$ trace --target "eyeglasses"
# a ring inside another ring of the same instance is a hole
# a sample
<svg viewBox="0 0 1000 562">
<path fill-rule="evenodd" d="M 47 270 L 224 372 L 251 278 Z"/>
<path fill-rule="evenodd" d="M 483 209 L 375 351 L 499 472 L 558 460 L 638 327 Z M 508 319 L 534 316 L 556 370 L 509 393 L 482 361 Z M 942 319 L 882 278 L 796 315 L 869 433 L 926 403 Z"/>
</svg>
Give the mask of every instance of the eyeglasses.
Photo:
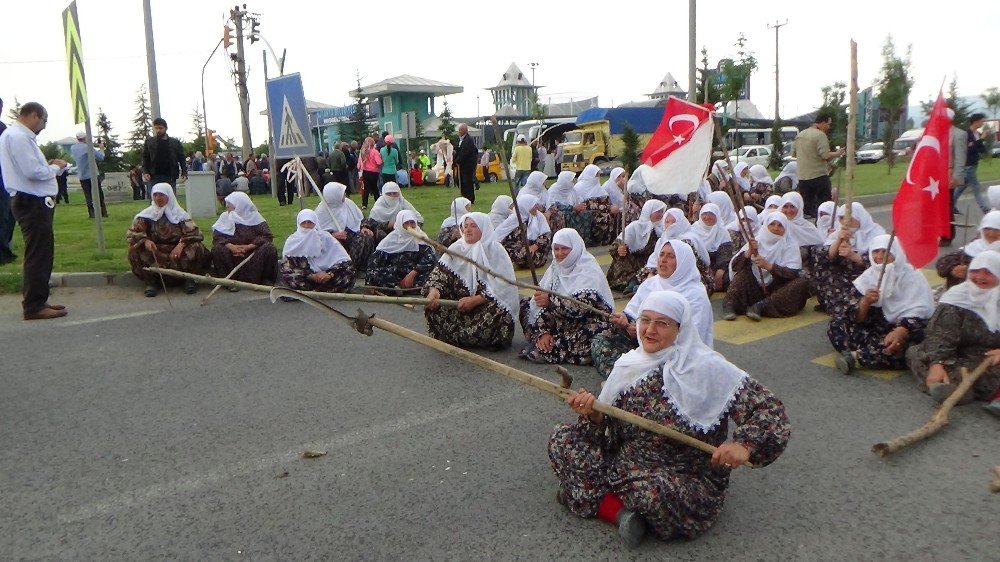
<svg viewBox="0 0 1000 562">
<path fill-rule="evenodd" d="M 675 328 L 679 329 L 679 324 L 663 320 L 656 320 L 644 315 L 640 315 L 638 318 L 638 324 L 642 326 L 647 326 L 651 324 L 658 330 L 663 330 Z"/>
</svg>

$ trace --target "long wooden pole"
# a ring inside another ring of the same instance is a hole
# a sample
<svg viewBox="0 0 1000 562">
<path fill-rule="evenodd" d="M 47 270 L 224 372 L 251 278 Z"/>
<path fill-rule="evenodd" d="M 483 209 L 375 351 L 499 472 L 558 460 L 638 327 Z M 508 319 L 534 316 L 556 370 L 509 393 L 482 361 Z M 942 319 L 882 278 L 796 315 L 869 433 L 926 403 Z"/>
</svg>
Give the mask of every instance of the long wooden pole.
<svg viewBox="0 0 1000 562">
<path fill-rule="evenodd" d="M 994 479 L 991 485 L 991 492 L 996 493 L 1000 492 L 1000 466 L 993 467 Z"/>
<path fill-rule="evenodd" d="M 375 327 L 420 344 L 551 394 L 564 401 L 577 392 L 520 370 L 435 339 L 425 335 L 365 313 L 359 309 L 353 323 L 355 329 L 365 335 L 371 335 Z M 710 454 L 716 452 L 716 447 L 671 428 L 613 406 L 595 400 L 593 409 L 606 415 L 632 424 L 680 443 Z M 325 304 L 295 291 L 276 288 L 271 293 L 272 303 L 280 296 L 295 298 L 312 305 L 325 313 L 338 319 L 344 315 Z M 748 468 L 753 466 L 747 463 Z"/>
<path fill-rule="evenodd" d="M 883 259 L 883 263 L 879 275 L 875 289 L 876 291 L 880 290 L 883 279 L 888 263 L 888 257 L 891 252 L 892 246 L 895 239 L 895 233 L 894 228 L 890 235 L 890 238 Z"/>
<path fill-rule="evenodd" d="M 522 243 L 524 247 L 528 264 L 534 285 L 538 285 L 539 282 L 533 259 L 532 253 L 529 248 L 529 242 L 527 236 L 526 225 L 522 219 L 519 207 L 517 203 L 517 194 L 515 190 L 509 170 L 506 175 L 509 189 L 513 202 L 514 212 L 518 222 Z M 500 152 L 501 163 L 507 162 L 506 156 L 502 139 L 499 134 L 498 122 L 495 115 L 491 117 L 491 122 L 493 126 L 494 136 L 498 144 L 498 148 Z"/>
<path fill-rule="evenodd" d="M 963 367 L 962 372 L 962 380 L 929 421 L 919 428 L 907 434 L 885 442 L 881 442 L 872 446 L 872 452 L 881 457 L 886 457 L 912 444 L 923 440 L 935 434 L 949 423 L 949 413 L 957 403 L 971 388 L 977 379 L 981 377 L 991 366 L 992 358 L 986 357 L 971 374 Z"/>
<path fill-rule="evenodd" d="M 851 66 L 851 78 L 849 96 L 849 105 L 846 155 L 847 159 L 846 163 L 845 206 L 844 223 L 849 229 L 851 222 L 856 160 L 855 156 L 856 144 L 856 131 L 858 96 L 858 75 L 857 52 L 857 43 L 851 39 L 850 44 Z"/>
<path fill-rule="evenodd" d="M 300 291 L 304 294 L 316 299 L 323 300 L 349 301 L 407 305 L 425 305 L 431 303 L 430 299 L 415 297 L 398 297 L 344 293 L 336 293 L 313 291 Z M 159 274 L 193 280 L 201 283 L 232 287 L 259 292 L 269 292 L 275 287 L 268 285 L 261 285 L 225 278 L 217 278 L 206 275 L 199 275 L 181 271 L 156 267 L 149 267 L 145 269 Z M 442 299 L 437 301 L 442 307 L 458 307 L 458 301 Z"/>
<path fill-rule="evenodd" d="M 161 271 L 158 271 L 162 287 L 170 308 L 173 309 L 172 302 L 169 296 L 163 275 Z M 159 248 L 155 248 L 152 254 L 156 268 L 154 269 L 161 270 L 156 254 Z"/>
<path fill-rule="evenodd" d="M 431 239 L 421 232 L 414 229 L 407 229 L 408 232 L 416 238 L 430 245 L 438 251 L 456 258 L 471 264 L 487 274 L 514 286 L 531 290 L 540 291 L 567 301 L 588 311 L 606 318 L 611 318 L 611 313 L 592 306 L 571 296 L 566 295 L 534 285 L 521 282 L 515 279 L 511 279 L 475 261 L 455 252 L 453 252 L 447 247 Z"/>
</svg>

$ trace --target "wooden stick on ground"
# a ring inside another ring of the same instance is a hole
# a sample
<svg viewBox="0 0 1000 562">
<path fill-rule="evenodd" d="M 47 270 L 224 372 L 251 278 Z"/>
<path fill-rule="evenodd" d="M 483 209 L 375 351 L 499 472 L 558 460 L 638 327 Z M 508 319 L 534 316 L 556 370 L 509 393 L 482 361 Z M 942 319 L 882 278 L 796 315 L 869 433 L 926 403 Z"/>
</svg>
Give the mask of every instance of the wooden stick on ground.
<svg viewBox="0 0 1000 562">
<path fill-rule="evenodd" d="M 331 300 L 365 302 L 403 305 L 407 304 L 416 305 L 425 305 L 430 303 L 430 299 L 414 297 L 398 297 L 343 293 L 337 293 L 313 291 L 302 291 L 302 293 L 319 300 Z M 186 272 L 150 267 L 145 269 L 161 274 L 193 280 L 202 283 L 233 287 L 252 291 L 269 293 L 274 287 L 269 285 L 261 285 L 229 279 L 198 275 Z M 459 301 L 442 299 L 437 302 L 443 307 L 457 307 Z"/>
<path fill-rule="evenodd" d="M 373 326 L 393 334 L 426 346 L 459 359 L 551 394 L 564 401 L 576 391 L 520 370 L 435 339 L 365 313 L 359 309 L 353 323 L 354 328 L 364 335 L 371 335 Z M 710 454 L 715 453 L 716 447 L 673 429 L 610 405 L 595 401 L 593 406 L 594 410 L 637 426 L 680 443 Z M 346 316 L 327 305 L 298 292 L 276 287 L 271 293 L 272 303 L 281 295 L 301 300 L 338 319 Z M 746 466 L 753 468 L 751 464 L 747 462 Z"/>
<path fill-rule="evenodd" d="M 224 279 L 230 279 L 247 263 L 252 259 L 254 253 L 252 253 L 246 257 L 238 264 L 234 268 Z M 216 285 L 210 292 L 201 302 L 201 306 L 205 306 L 208 301 L 223 285 Z"/>
<path fill-rule="evenodd" d="M 996 493 L 1000 492 L 1000 465 L 993 468 L 994 475 L 994 479 L 991 485 L 991 492 Z"/>
<path fill-rule="evenodd" d="M 157 250 L 155 248 L 152 254 L 156 268 L 156 269 L 162 271 L 157 271 L 165 295 L 167 299 L 169 307 L 173 310 L 172 302 L 169 296 L 163 275 L 163 271 L 173 271 L 171 270 L 161 270 L 156 254 Z"/>
<path fill-rule="evenodd" d="M 886 457 L 912 444 L 923 440 L 933 435 L 949 423 L 949 413 L 956 404 L 971 388 L 977 379 L 987 371 L 991 364 L 992 358 L 986 357 L 971 374 L 963 367 L 962 372 L 962 380 L 948 398 L 943 402 L 938 410 L 930 420 L 922 426 L 909 433 L 886 442 L 881 442 L 873 445 L 872 452 L 881 457 Z"/>
</svg>

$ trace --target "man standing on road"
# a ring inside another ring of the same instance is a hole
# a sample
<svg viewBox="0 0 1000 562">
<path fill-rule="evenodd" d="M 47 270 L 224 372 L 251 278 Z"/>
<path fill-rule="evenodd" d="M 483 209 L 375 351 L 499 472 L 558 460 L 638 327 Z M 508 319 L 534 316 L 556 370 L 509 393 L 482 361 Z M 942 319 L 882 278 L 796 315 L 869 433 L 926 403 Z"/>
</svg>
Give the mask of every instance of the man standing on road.
<svg viewBox="0 0 1000 562">
<path fill-rule="evenodd" d="M 979 131 L 985 122 L 985 113 L 975 113 L 970 116 L 969 127 L 966 132 L 966 139 L 965 144 L 967 149 L 964 172 L 964 184 L 953 191 L 952 200 L 953 207 L 957 202 L 959 197 L 966 188 L 971 187 L 977 204 L 985 215 L 991 209 L 983 195 L 981 187 L 977 177 L 977 172 L 980 155 L 987 152 Z"/>
<path fill-rule="evenodd" d="M 454 159 L 459 169 L 459 185 L 462 196 L 475 203 L 475 173 L 478 162 L 478 150 L 473 139 L 468 133 L 468 125 L 462 122 L 458 127 L 459 141 Z"/>
<path fill-rule="evenodd" d="M 832 116 L 824 112 L 819 112 L 816 117 L 813 126 L 799 132 L 794 141 L 793 155 L 797 160 L 799 180 L 799 189 L 804 201 L 804 214 L 815 218 L 819 204 L 832 199 L 832 187 L 829 175 L 829 161 L 844 154 L 844 148 L 831 152 L 827 134 L 832 124 Z"/>
<path fill-rule="evenodd" d="M 87 205 L 89 217 L 93 220 L 95 211 L 92 192 L 92 173 L 88 156 L 88 144 L 85 131 L 79 131 L 76 136 L 77 142 L 69 148 L 77 166 L 77 173 Z M 99 173 L 97 173 L 101 213 L 103 217 L 108 217 L 104 193 L 100 185 Z M 95 162 L 103 161 L 105 157 L 103 145 L 99 142 L 94 149 Z"/>
<path fill-rule="evenodd" d="M 176 184 L 179 178 L 182 183 L 187 180 L 187 174 L 184 150 L 179 140 L 167 135 L 167 122 L 162 118 L 158 117 L 153 120 L 154 136 L 147 138 L 142 149 L 143 175 L 145 181 L 152 185 L 159 183 L 168 183 L 176 190 Z"/>
<path fill-rule="evenodd" d="M 21 107 L 17 121 L 0 136 L 0 167 L 5 188 L 12 197 L 11 210 L 20 227 L 24 243 L 22 302 L 23 318 L 27 320 L 59 318 L 68 314 L 64 306 L 48 304 L 50 280 L 54 256 L 54 244 L 53 221 L 55 204 L 53 198 L 57 192 L 55 176 L 67 166 L 67 162 L 60 159 L 47 161 L 37 145 L 37 136 L 47 125 L 47 110 L 37 102 L 28 102 Z"/>
</svg>

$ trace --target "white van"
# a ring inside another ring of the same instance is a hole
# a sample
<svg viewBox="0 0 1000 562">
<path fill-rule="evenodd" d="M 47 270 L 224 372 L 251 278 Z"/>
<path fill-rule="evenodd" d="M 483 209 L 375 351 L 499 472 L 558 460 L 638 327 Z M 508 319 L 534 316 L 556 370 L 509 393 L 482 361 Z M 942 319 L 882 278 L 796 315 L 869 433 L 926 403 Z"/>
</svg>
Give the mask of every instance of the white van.
<svg viewBox="0 0 1000 562">
<path fill-rule="evenodd" d="M 904 131 L 894 142 L 893 147 L 893 151 L 897 157 L 907 157 L 911 156 L 916 145 L 919 139 L 924 133 L 924 128 L 917 128 Z"/>
</svg>

